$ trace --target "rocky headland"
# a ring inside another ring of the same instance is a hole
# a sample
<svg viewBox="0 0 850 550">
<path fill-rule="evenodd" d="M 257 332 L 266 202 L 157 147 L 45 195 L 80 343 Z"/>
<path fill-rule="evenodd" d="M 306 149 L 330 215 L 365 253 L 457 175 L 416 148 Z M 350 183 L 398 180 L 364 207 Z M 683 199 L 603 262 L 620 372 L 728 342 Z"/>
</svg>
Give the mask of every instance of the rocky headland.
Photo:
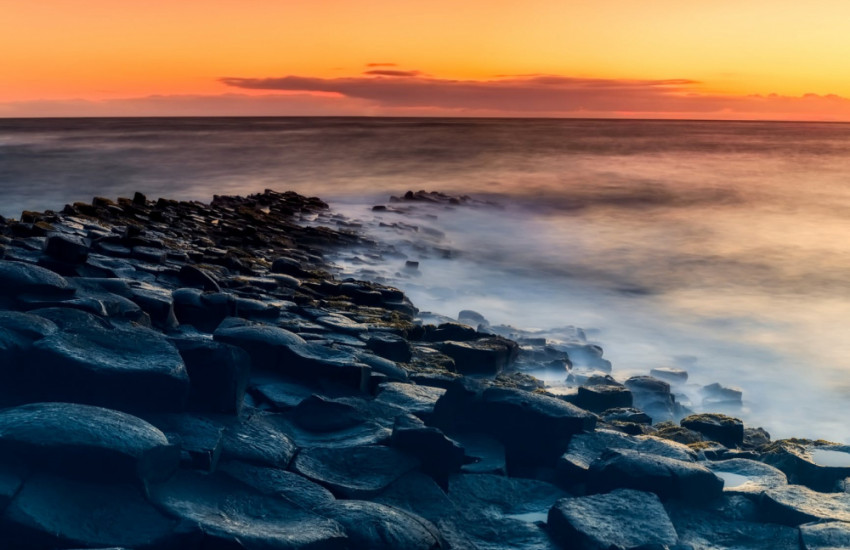
<svg viewBox="0 0 850 550">
<path fill-rule="evenodd" d="M 70 204 L 61 212 L 23 212 L 19 220 L 0 220 L 0 547 L 28 549 L 463 549 L 821 549 L 850 547 L 850 447 L 821 441 L 771 440 L 767 432 L 720 413 L 693 413 L 676 400 L 675 387 L 688 373 L 665 367 L 618 382 L 599 347 L 587 342 L 579 328 L 567 345 L 553 345 L 545 336 L 491 325 L 477 312 L 462 311 L 455 320 L 422 315 L 398 288 L 335 276 L 327 255 L 358 249 L 380 249 L 319 199 L 270 191 L 246 197 L 215 197 L 210 204 L 134 198 Z M 403 215 L 419 201 L 460 207 L 474 200 L 435 193 L 410 193 L 374 210 Z M 707 405 L 740 402 L 741 393 L 718 385 L 704 387 Z M 532 374 L 542 372 L 571 382 L 555 392 Z M 415 262 L 401 260 L 400 269 L 416 270 Z"/>
</svg>

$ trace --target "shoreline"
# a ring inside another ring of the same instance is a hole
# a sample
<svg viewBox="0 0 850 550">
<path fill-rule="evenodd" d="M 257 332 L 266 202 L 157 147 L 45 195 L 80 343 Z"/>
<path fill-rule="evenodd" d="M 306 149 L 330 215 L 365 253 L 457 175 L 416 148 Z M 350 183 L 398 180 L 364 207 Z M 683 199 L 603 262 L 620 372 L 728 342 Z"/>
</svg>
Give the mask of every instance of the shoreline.
<svg viewBox="0 0 850 550">
<path fill-rule="evenodd" d="M 268 191 L 246 197 L 215 197 L 211 203 L 99 198 L 67 206 L 61 213 L 22 213 L 20 221 L 0 220 L 0 361 L 3 365 L 0 419 L 0 467 L 11 482 L 1 501 L 0 529 L 21 548 L 124 546 L 136 548 L 194 548 L 241 544 L 243 548 L 321 548 L 632 547 L 653 544 L 674 548 L 700 548 L 705 540 L 739 537 L 731 547 L 799 548 L 799 542 L 832 536 L 849 543 L 850 495 L 842 491 L 850 472 L 850 446 L 803 440 L 772 441 L 766 432 L 728 416 L 707 413 L 659 424 L 658 418 L 683 416 L 667 382 L 683 375 L 672 370 L 631 378 L 623 385 L 607 375 L 601 351 L 588 344 L 563 351 L 538 338 L 502 333 L 473 311 L 438 326 L 414 322 L 418 312 L 400 290 L 374 283 L 333 279 L 325 258 L 332 251 L 370 244 L 354 230 L 330 229 L 334 215 L 320 199 Z M 579 355 L 603 373 L 573 374 L 577 389 L 565 395 L 552 394 L 527 371 L 542 369 L 567 374 Z M 76 521 L 71 511 L 104 514 L 111 526 Z M 443 194 L 412 194 L 399 200 L 461 200 Z"/>
</svg>

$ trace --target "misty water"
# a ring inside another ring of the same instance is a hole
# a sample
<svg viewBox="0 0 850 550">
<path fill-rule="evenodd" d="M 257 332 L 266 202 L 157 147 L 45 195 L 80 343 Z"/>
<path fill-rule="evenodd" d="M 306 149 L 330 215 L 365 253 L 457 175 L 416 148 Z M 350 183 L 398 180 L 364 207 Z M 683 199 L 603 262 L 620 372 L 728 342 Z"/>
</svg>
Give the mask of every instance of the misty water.
<svg viewBox="0 0 850 550">
<path fill-rule="evenodd" d="M 715 382 L 743 389 L 744 407 L 735 413 L 751 425 L 763 425 L 774 437 L 803 436 L 850 442 L 850 423 L 845 422 L 850 393 L 850 124 L 553 120 L 361 119 L 270 118 L 266 119 L 202 119 L 0 120 L 0 215 L 15 217 L 23 210 L 60 209 L 65 203 L 100 196 L 130 196 L 138 189 L 149 196 L 208 201 L 215 194 L 245 194 L 270 188 L 320 196 L 345 215 L 362 220 L 364 232 L 397 245 L 401 253 L 368 266 L 340 263 L 344 273 L 370 275 L 402 287 L 419 308 L 453 317 L 462 309 L 476 309 L 491 322 L 544 330 L 576 325 L 604 349 L 618 379 L 663 366 L 683 367 L 691 375 L 682 397 L 702 409 L 695 387 Z M 374 212 L 370 208 L 412 188 L 468 194 L 493 206 L 420 209 L 409 215 Z M 440 246 L 418 249 L 408 235 L 380 225 L 413 224 Z M 418 277 L 402 269 L 405 259 L 419 262 Z"/>
</svg>

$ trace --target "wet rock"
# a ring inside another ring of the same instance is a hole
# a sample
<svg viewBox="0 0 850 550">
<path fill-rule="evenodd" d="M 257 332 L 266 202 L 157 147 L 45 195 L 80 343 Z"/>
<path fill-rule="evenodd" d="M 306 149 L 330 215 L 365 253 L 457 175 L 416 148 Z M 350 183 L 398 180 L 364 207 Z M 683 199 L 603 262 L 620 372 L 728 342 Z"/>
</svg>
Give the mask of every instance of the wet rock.
<svg viewBox="0 0 850 550">
<path fill-rule="evenodd" d="M 614 408 L 602 412 L 601 419 L 605 422 L 615 422 L 615 421 L 639 424 L 651 424 L 652 420 L 648 415 L 639 409 L 629 408 Z"/>
<path fill-rule="evenodd" d="M 181 472 L 169 481 L 151 488 L 151 498 L 163 509 L 176 518 L 196 527 L 203 540 L 202 548 L 239 548 L 247 550 L 286 549 L 286 550 L 316 548 L 343 549 L 347 547 L 346 537 L 339 523 L 296 506 L 283 499 L 260 493 L 228 476 L 219 474 L 205 475 L 192 472 Z"/>
<path fill-rule="evenodd" d="M 174 330 L 179 324 L 175 315 L 173 298 L 171 292 L 162 288 L 142 283 L 138 283 L 130 288 L 130 294 L 129 298 L 134 302 L 139 305 L 142 310 L 148 314 L 154 326 L 163 330 Z"/>
<path fill-rule="evenodd" d="M 49 256 L 57 260 L 74 264 L 84 262 L 89 254 L 90 243 L 78 236 L 67 234 L 54 234 L 47 237 L 45 248 L 45 253 Z"/>
<path fill-rule="evenodd" d="M 474 327 L 485 326 L 485 327 L 490 325 L 489 321 L 484 316 L 477 312 L 472 310 L 461 310 L 458 315 L 458 322 Z"/>
<path fill-rule="evenodd" d="M 408 372 L 403 368 L 392 361 L 367 352 L 359 352 L 354 355 L 357 361 L 367 365 L 371 368 L 374 373 L 379 373 L 385 375 L 388 379 L 396 381 L 404 381 L 408 380 Z"/>
<path fill-rule="evenodd" d="M 787 485 L 787 479 L 784 473 L 773 467 L 758 461 L 738 458 L 714 462 L 708 461 L 705 465 L 724 481 L 724 494 L 739 494 L 749 496 L 758 495 L 769 489 Z"/>
<path fill-rule="evenodd" d="M 602 357 L 603 351 L 601 347 L 593 344 L 569 344 L 567 345 L 559 345 L 557 348 L 567 353 L 571 362 L 574 366 L 598 370 L 604 372 L 611 372 L 612 368 L 611 362 Z"/>
<path fill-rule="evenodd" d="M 591 386 L 580 386 L 574 400 L 574 404 L 584 409 L 595 412 L 601 412 L 613 408 L 629 408 L 633 405 L 633 400 L 631 391 L 622 386 L 600 385 L 595 385 Z"/>
<path fill-rule="evenodd" d="M 435 327 L 426 326 L 423 340 L 431 342 L 445 342 L 450 341 L 461 342 L 465 342 L 478 339 L 481 335 L 472 327 L 463 324 L 452 322 L 444 322 Z"/>
<path fill-rule="evenodd" d="M 189 380 L 183 361 L 177 351 L 161 333 L 139 327 L 111 327 L 91 315 L 73 310 L 66 310 L 74 313 L 76 322 L 34 343 L 25 363 L 15 375 L 14 382 L 22 398 L 32 401 L 41 400 L 71 401 L 133 411 L 182 410 L 189 391 Z"/>
<path fill-rule="evenodd" d="M 399 336 L 389 333 L 376 333 L 371 336 L 367 342 L 367 347 L 378 355 L 392 361 L 403 362 L 409 362 L 412 357 L 411 346 L 407 340 Z"/>
<path fill-rule="evenodd" d="M 839 482 L 850 475 L 850 446 L 799 440 L 780 440 L 766 448 L 762 456 L 762 461 L 779 469 L 785 473 L 790 483 L 802 484 L 819 491 L 834 491 Z"/>
<path fill-rule="evenodd" d="M 258 413 L 247 419 L 235 422 L 225 430 L 222 441 L 222 458 L 229 460 L 239 460 L 256 465 L 280 468 L 286 468 L 295 453 L 295 446 L 285 430 L 286 425 L 278 415 L 270 413 Z"/>
<path fill-rule="evenodd" d="M 703 442 L 705 439 L 703 435 L 693 430 L 677 425 L 670 421 L 667 421 L 656 424 L 655 429 L 655 435 L 659 437 L 687 445 L 689 445 Z"/>
<path fill-rule="evenodd" d="M 155 248 L 147 246 L 134 246 L 131 253 L 131 257 L 142 261 L 154 264 L 161 264 L 165 263 L 167 256 L 166 251 L 160 248 Z"/>
<path fill-rule="evenodd" d="M 217 292 L 221 291 L 219 282 L 215 276 L 208 271 L 196 266 L 186 264 L 182 266 L 179 272 L 178 277 L 183 284 L 194 287 L 201 287 L 204 291 Z"/>
<path fill-rule="evenodd" d="M 292 380 L 281 380 L 277 379 L 263 380 L 259 381 L 255 381 L 250 390 L 251 394 L 262 402 L 277 410 L 282 411 L 290 410 L 297 406 L 300 402 L 314 394 L 314 389 L 300 382 Z"/>
<path fill-rule="evenodd" d="M 342 350 L 334 349 L 318 344 L 308 342 L 301 345 L 292 345 L 284 348 L 284 357 L 279 368 L 285 375 L 307 380 L 328 379 L 356 389 L 365 390 L 368 386 L 368 382 L 371 369 L 368 365 L 356 361 L 356 355 Z"/>
<path fill-rule="evenodd" d="M 674 397 L 670 391 L 670 385 L 666 382 L 647 376 L 634 376 L 625 381 L 625 386 L 632 392 L 635 407 L 645 411 L 653 418 L 659 420 L 670 420 L 677 416 L 677 405 Z"/>
<path fill-rule="evenodd" d="M 558 459 L 557 466 L 560 481 L 567 485 L 572 485 L 585 482 L 591 465 L 595 462 L 609 449 L 629 449 L 645 454 L 665 457 L 688 462 L 696 461 L 696 453 L 687 447 L 681 444 L 649 436 L 632 436 L 609 430 L 600 430 L 591 433 L 575 435 L 570 441 L 567 451 Z"/>
<path fill-rule="evenodd" d="M 518 352 L 518 346 L 514 342 L 498 337 L 494 337 L 465 342 L 451 341 L 444 341 L 439 348 L 441 352 L 448 356 L 454 361 L 457 371 L 463 374 L 497 374 L 512 363 L 516 359 Z"/>
<path fill-rule="evenodd" d="M 223 293 L 206 293 L 194 288 L 180 288 L 172 292 L 175 315 L 180 324 L 192 325 L 202 332 L 211 333 L 228 317 L 235 314 L 235 305 L 231 296 Z"/>
<path fill-rule="evenodd" d="M 800 485 L 787 485 L 770 489 L 764 492 L 759 502 L 759 510 L 763 520 L 771 522 L 794 526 L 815 521 L 850 521 L 850 494 L 842 493 L 820 493 Z"/>
<path fill-rule="evenodd" d="M 264 494 L 276 496 L 285 499 L 296 506 L 310 510 L 314 510 L 331 503 L 335 500 L 333 494 L 323 487 L 295 473 L 286 470 L 252 465 L 237 461 L 231 461 L 222 465 L 218 470 Z"/>
<path fill-rule="evenodd" d="M 684 418 L 680 421 L 681 426 L 691 430 L 696 431 L 704 435 L 707 439 L 718 442 L 727 447 L 732 448 L 743 445 L 744 431 L 743 421 L 722 414 L 712 413 L 704 413 L 689 416 Z"/>
<path fill-rule="evenodd" d="M 165 479 L 176 469 L 179 459 L 179 448 L 171 445 L 165 435 L 151 424 L 131 415 L 98 407 L 69 403 L 34 403 L 0 411 L 0 461 L 20 460 L 27 464 L 73 476 L 104 480 L 139 480 L 143 482 Z"/>
<path fill-rule="evenodd" d="M 743 447 L 747 449 L 755 449 L 771 443 L 771 436 L 766 430 L 760 427 L 758 428 L 752 428 L 744 427 L 744 438 Z"/>
<path fill-rule="evenodd" d="M 336 495 L 346 498 L 368 498 L 377 494 L 402 475 L 414 469 L 419 465 L 417 460 L 397 450 L 382 446 L 363 446 L 340 448 L 310 448 L 301 450 L 296 457 L 292 467 L 294 471 L 330 489 Z"/>
<path fill-rule="evenodd" d="M 250 356 L 243 350 L 235 346 L 205 339 L 193 338 L 177 339 L 172 340 L 185 364 L 191 385 L 189 404 L 193 409 L 214 412 L 237 413 L 241 412 L 243 399 L 248 384 L 251 367 Z"/>
<path fill-rule="evenodd" d="M 480 433 L 469 432 L 452 434 L 452 439 L 458 442 L 463 448 L 465 457 L 461 471 L 465 473 L 479 473 L 486 474 L 507 475 L 507 468 L 505 447 L 495 438 Z"/>
<path fill-rule="evenodd" d="M 703 396 L 703 406 L 709 407 L 728 406 L 736 407 L 742 405 L 742 394 L 741 390 L 734 388 L 728 388 L 717 383 L 709 384 L 700 389 Z"/>
<path fill-rule="evenodd" d="M 694 502 L 707 502 L 720 497 L 723 490 L 723 481 L 710 470 L 699 464 L 658 455 L 652 455 L 625 449 L 608 449 L 590 465 L 587 476 L 587 488 L 589 492 L 603 492 L 618 488 L 627 488 L 656 493 L 661 499 L 679 499 Z"/>
<path fill-rule="evenodd" d="M 80 547 L 124 547 L 142 550 L 176 550 L 195 547 L 197 541 L 177 527 L 177 522 L 165 516 L 143 498 L 138 488 L 124 484 L 82 482 L 44 475 L 37 475 L 29 478 L 3 515 L 0 531 L 3 535 L 3 544 L 10 548 L 37 549 Z"/>
<path fill-rule="evenodd" d="M 291 258 L 281 257 L 274 260 L 271 269 L 272 273 L 280 274 L 284 274 L 299 278 L 309 277 L 310 273 L 302 267 L 301 263 Z"/>
<path fill-rule="evenodd" d="M 824 523 L 814 523 L 801 525 L 799 529 L 803 550 L 840 550 L 850 547 L 850 523 L 842 522 L 826 522 Z"/>
<path fill-rule="evenodd" d="M 413 514 L 387 505 L 357 500 L 345 500 L 332 503 L 319 510 L 321 514 L 331 517 L 342 525 L 348 537 L 350 547 L 374 550 L 393 550 L 403 548 L 413 550 L 435 550 L 441 547 L 439 535 L 435 527 L 424 519 Z"/>
<path fill-rule="evenodd" d="M 39 316 L 30 314 L 10 311 L 0 311 L 0 376 L 4 376 L 3 371 L 14 369 L 20 359 L 32 346 L 35 341 L 57 331 L 56 325 L 52 322 Z M 14 396 L 10 399 L 14 402 Z"/>
<path fill-rule="evenodd" d="M 657 496 L 651 493 L 627 489 L 619 489 L 607 494 L 561 499 L 548 512 L 548 525 L 553 537 L 566 547 L 599 550 L 608 550 L 612 548 L 660 547 L 676 544 L 678 537 L 672 523 Z"/>
<path fill-rule="evenodd" d="M 222 450 L 222 436 L 225 427 L 199 415 L 166 413 L 147 416 L 146 420 L 159 429 L 165 434 L 169 442 L 180 449 L 181 465 L 188 468 L 211 472 L 216 469 Z"/>
</svg>

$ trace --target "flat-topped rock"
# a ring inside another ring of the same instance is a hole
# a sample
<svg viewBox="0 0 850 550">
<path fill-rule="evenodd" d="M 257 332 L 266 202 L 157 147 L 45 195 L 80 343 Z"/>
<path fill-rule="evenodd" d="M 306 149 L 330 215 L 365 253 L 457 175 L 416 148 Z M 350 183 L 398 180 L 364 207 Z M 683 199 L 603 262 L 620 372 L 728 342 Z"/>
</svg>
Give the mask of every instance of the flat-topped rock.
<svg viewBox="0 0 850 550">
<path fill-rule="evenodd" d="M 237 413 L 241 412 L 243 399 L 248 384 L 251 368 L 250 356 L 242 349 L 228 344 L 200 338 L 172 339 L 185 364 L 191 385 L 189 404 L 192 408 L 214 412 Z"/>
<path fill-rule="evenodd" d="M 628 408 L 632 407 L 633 399 L 631 391 L 624 387 L 615 385 L 595 385 L 591 386 L 580 386 L 574 399 L 573 403 L 582 408 L 591 411 L 599 413 L 614 408 Z"/>
<path fill-rule="evenodd" d="M 392 382 L 386 382 L 379 386 L 376 401 L 401 408 L 409 413 L 422 417 L 427 417 L 432 414 L 436 403 L 446 390 L 439 388 L 408 383 Z"/>
<path fill-rule="evenodd" d="M 518 347 L 516 343 L 500 337 L 493 337 L 467 341 L 447 341 L 440 344 L 439 349 L 442 353 L 454 360 L 457 371 L 463 374 L 498 374 L 515 360 L 518 353 Z"/>
<path fill-rule="evenodd" d="M 258 413 L 246 419 L 239 419 L 226 428 L 222 441 L 222 458 L 228 460 L 239 460 L 257 465 L 281 468 L 286 468 L 292 459 L 296 449 L 295 445 L 285 429 L 286 424 L 279 415 L 272 413 Z"/>
<path fill-rule="evenodd" d="M 243 548 L 247 550 L 338 549 L 348 548 L 345 534 L 339 523 L 296 506 L 283 499 L 260 493 L 228 476 L 216 474 L 206 475 L 183 471 L 165 483 L 155 486 L 151 490 L 151 498 L 163 509 L 174 517 L 194 526 L 203 535 L 204 547 L 219 548 Z"/>
<path fill-rule="evenodd" d="M 561 499 L 554 504 L 548 514 L 548 525 L 553 537 L 567 548 L 580 548 L 584 550 L 608 550 L 612 548 L 660 547 L 676 544 L 678 537 L 667 513 L 655 494 L 628 489 L 618 489 L 606 494 Z"/>
<path fill-rule="evenodd" d="M 0 460 L 18 457 L 28 464 L 76 476 L 98 479 L 116 479 L 148 481 L 162 479 L 170 475 L 176 469 L 179 459 L 179 449 L 171 445 L 164 434 L 149 423 L 128 414 L 98 407 L 68 403 L 34 403 L 0 411 Z"/>
<path fill-rule="evenodd" d="M 336 495 L 346 498 L 367 498 L 375 495 L 404 474 L 415 469 L 418 465 L 418 461 L 406 454 L 392 448 L 377 445 L 371 446 L 332 448 L 310 448 L 301 450 L 293 461 L 292 470 L 327 487 Z"/>
<path fill-rule="evenodd" d="M 727 460 L 706 462 L 705 465 L 724 481 L 724 493 L 756 496 L 769 489 L 787 485 L 787 479 L 784 473 L 778 469 L 758 461 L 739 458 L 734 458 Z"/>
<path fill-rule="evenodd" d="M 45 268 L 25 263 L 5 260 L 0 260 L 0 298 L 13 300 L 21 295 L 30 295 L 46 299 L 62 299 L 69 298 L 74 295 L 75 289 L 69 285 L 65 278 Z"/>
<path fill-rule="evenodd" d="M 288 357 L 288 347 L 294 345 L 301 345 L 306 343 L 304 339 L 289 331 L 275 326 L 263 324 L 250 324 L 236 320 L 229 324 L 225 321 L 214 333 L 215 340 L 237 346 L 247 351 L 251 358 L 253 365 L 258 368 L 273 369 L 279 368 L 285 357 Z"/>
<path fill-rule="evenodd" d="M 590 465 L 587 477 L 587 488 L 589 492 L 603 492 L 618 488 L 627 488 L 652 492 L 664 499 L 680 499 L 693 502 L 707 502 L 720 497 L 723 489 L 723 481 L 706 467 L 696 463 L 624 449 L 609 449 Z"/>
<path fill-rule="evenodd" d="M 178 522 L 165 515 L 144 499 L 139 488 L 127 484 L 95 483 L 71 480 L 59 477 L 39 474 L 29 478 L 1 517 L 0 530 L 3 534 L 3 544 L 10 548 L 29 549 L 120 547 L 142 550 L 177 550 L 194 547 L 197 537 L 192 537 L 178 528 Z"/>
<path fill-rule="evenodd" d="M 850 547 L 850 523 L 844 522 L 825 522 L 823 523 L 814 523 L 801 525 L 799 529 L 803 550 L 842 550 Z"/>
</svg>

